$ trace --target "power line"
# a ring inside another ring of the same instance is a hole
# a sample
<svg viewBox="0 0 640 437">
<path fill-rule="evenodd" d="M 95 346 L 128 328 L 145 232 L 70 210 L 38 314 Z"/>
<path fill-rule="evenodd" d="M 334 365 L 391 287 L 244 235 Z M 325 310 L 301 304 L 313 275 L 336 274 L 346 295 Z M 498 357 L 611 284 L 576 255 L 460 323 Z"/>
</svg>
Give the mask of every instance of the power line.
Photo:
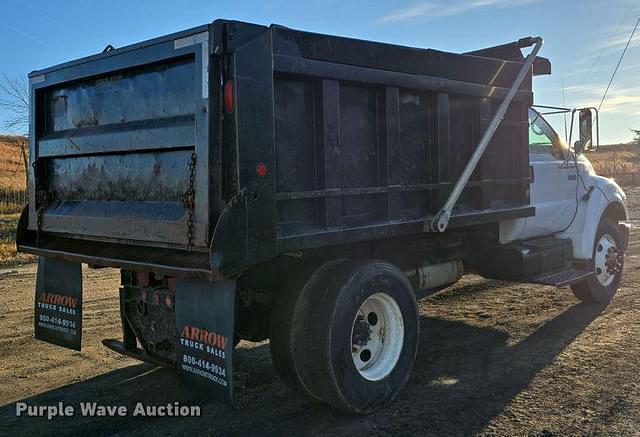
<svg viewBox="0 0 640 437">
<path fill-rule="evenodd" d="M 622 17 L 618 25 L 607 41 L 606 45 L 602 46 L 602 47 L 594 61 L 592 63 L 587 73 L 583 76 L 581 81 L 577 87 L 572 91 L 569 92 L 570 101 L 573 97 L 577 91 L 578 93 L 583 84 L 584 85 L 591 76 L 596 66 L 602 57 L 602 56 L 608 49 L 612 47 L 614 40 L 625 21 L 628 16 L 634 13 L 636 8 L 640 5 L 640 0 L 639 0 L 632 4 L 626 12 L 622 14 Z"/>
<path fill-rule="evenodd" d="M 0 22 L 3 25 L 8 29 L 22 36 L 27 39 L 31 40 L 31 41 L 39 44 L 46 48 L 54 50 L 64 56 L 69 55 L 64 51 L 60 49 L 60 48 L 48 43 L 41 39 L 24 31 L 9 24 L 5 22 Z"/>
<path fill-rule="evenodd" d="M 602 98 L 598 107 L 598 111 L 600 111 L 602 105 L 605 99 L 607 94 L 610 87 L 627 50 L 632 40 L 636 30 L 640 24 L 640 16 L 639 16 L 628 40 L 618 62 L 608 84 L 604 94 Z"/>
<path fill-rule="evenodd" d="M 35 7 L 28 3 L 23 0 L 15 0 L 16 2 L 38 14 L 44 18 L 57 26 L 62 29 L 78 36 L 80 35 L 70 27 L 65 25 L 44 12 L 39 8 Z"/>
</svg>

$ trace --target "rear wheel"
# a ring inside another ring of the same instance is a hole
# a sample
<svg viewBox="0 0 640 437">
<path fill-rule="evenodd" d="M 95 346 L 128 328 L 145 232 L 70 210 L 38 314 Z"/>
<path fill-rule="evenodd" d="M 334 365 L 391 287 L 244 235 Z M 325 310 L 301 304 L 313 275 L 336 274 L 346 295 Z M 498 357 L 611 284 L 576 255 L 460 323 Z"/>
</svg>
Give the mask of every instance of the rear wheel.
<svg viewBox="0 0 640 437">
<path fill-rule="evenodd" d="M 594 274 L 589 279 L 570 285 L 574 295 L 580 300 L 587 303 L 605 303 L 610 301 L 617 291 L 621 280 L 624 266 L 623 239 L 616 222 L 609 219 L 603 219 L 600 223 L 596 235 L 590 267 L 594 270 Z"/>
<path fill-rule="evenodd" d="M 335 265 L 323 272 L 322 277 L 301 294 L 292 332 L 292 362 L 301 385 L 312 397 L 335 407 L 351 412 L 362 414 L 371 412 L 393 400 L 407 381 L 414 364 L 417 351 L 419 325 L 417 307 L 412 289 L 404 275 L 395 267 L 385 262 L 366 260 L 350 260 Z"/>
<path fill-rule="evenodd" d="M 321 265 L 317 263 L 310 263 L 301 267 L 296 271 L 289 275 L 281 292 L 277 295 L 271 312 L 270 323 L 270 351 L 273 364 L 281 380 L 295 394 L 304 398 L 308 398 L 309 394 L 303 386 L 295 369 L 293 343 L 293 331 L 295 327 L 295 320 L 300 318 L 300 296 L 309 288 L 313 288 L 319 279 L 323 277 L 325 271 L 345 260 L 340 259 L 331 261 Z"/>
</svg>

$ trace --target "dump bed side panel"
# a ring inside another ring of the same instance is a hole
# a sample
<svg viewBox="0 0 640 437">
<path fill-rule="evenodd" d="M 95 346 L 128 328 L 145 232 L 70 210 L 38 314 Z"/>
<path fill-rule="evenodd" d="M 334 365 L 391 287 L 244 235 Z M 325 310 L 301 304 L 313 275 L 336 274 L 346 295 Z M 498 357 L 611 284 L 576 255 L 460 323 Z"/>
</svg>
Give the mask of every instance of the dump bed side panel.
<svg viewBox="0 0 640 437">
<path fill-rule="evenodd" d="M 29 229 L 67 237 L 170 247 L 198 246 L 206 248 L 209 222 L 208 137 L 209 90 L 208 85 L 209 35 L 208 26 L 114 51 L 33 74 L 30 79 L 33 107 L 31 141 L 31 155 L 34 166 L 30 204 Z M 183 200 L 192 187 L 196 195 L 193 209 Z M 192 216 L 194 226 L 187 224 Z"/>
<path fill-rule="evenodd" d="M 307 33 L 273 27 L 275 145 L 277 205 L 277 233 L 282 247 L 297 248 L 423 231 L 423 224 L 441 208 L 522 64 L 508 61 L 395 46 Z M 496 221 L 500 213 L 530 216 L 527 128 L 527 109 L 532 102 L 530 75 L 523 84 L 454 210 L 453 226 L 464 223 L 460 218 L 484 215 L 484 221 Z"/>
</svg>

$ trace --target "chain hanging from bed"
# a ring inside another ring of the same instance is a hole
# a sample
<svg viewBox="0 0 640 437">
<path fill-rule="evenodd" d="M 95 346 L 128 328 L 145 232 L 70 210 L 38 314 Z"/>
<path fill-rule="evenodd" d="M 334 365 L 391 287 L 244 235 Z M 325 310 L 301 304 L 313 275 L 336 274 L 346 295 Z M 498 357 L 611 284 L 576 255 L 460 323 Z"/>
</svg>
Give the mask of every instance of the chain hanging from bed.
<svg viewBox="0 0 640 437">
<path fill-rule="evenodd" d="M 194 223 L 193 223 L 195 203 L 195 187 L 194 189 L 195 181 L 196 159 L 196 154 L 192 152 L 189 167 L 189 185 L 188 189 L 183 196 L 183 207 L 188 210 L 187 227 L 187 246 L 188 250 L 191 250 L 193 246 L 193 233 Z"/>
</svg>

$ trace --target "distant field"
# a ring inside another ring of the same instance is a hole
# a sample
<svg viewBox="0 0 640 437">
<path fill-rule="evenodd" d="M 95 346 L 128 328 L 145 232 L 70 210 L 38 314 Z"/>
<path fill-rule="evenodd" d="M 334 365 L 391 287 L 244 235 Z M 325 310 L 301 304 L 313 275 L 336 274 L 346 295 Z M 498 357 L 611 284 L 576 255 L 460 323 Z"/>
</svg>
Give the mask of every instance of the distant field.
<svg viewBox="0 0 640 437">
<path fill-rule="evenodd" d="M 24 190 L 26 187 L 24 166 L 19 146 L 17 142 L 22 140 L 15 137 L 0 136 L 0 190 L 4 191 L 15 190 Z"/>
<path fill-rule="evenodd" d="M 640 147 L 636 144 L 620 144 L 618 145 L 601 146 L 597 152 L 588 152 L 586 156 L 592 163 L 597 173 L 603 175 L 609 176 L 633 173 L 640 173 Z"/>
<path fill-rule="evenodd" d="M 15 235 L 18 219 L 23 206 L 21 201 L 25 198 L 24 193 L 26 189 L 25 170 L 19 144 L 20 139 L 13 137 L 0 136 L 0 267 L 29 261 L 33 257 L 23 254 L 17 255 L 15 248 Z"/>
</svg>

